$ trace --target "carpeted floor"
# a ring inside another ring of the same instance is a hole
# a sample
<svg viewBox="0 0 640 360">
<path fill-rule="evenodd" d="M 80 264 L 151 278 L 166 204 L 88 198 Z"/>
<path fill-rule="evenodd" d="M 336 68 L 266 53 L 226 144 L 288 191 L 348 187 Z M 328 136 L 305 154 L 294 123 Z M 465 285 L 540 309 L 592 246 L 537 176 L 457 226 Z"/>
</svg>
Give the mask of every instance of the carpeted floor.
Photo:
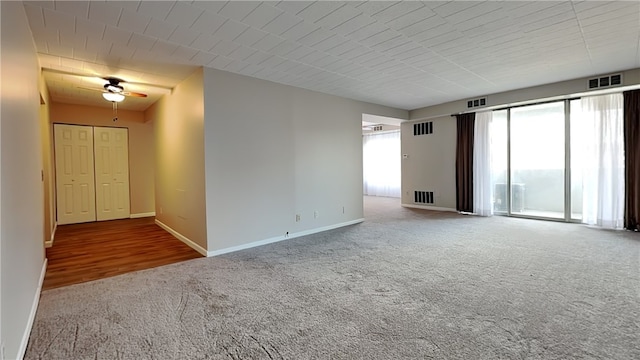
<svg viewBox="0 0 640 360">
<path fill-rule="evenodd" d="M 397 199 L 365 198 L 365 223 L 213 258 L 205 258 L 43 292 L 25 359 L 477 359 L 640 359 L 640 234 L 593 229 L 580 225 L 499 217 L 485 218 L 401 208 Z"/>
</svg>

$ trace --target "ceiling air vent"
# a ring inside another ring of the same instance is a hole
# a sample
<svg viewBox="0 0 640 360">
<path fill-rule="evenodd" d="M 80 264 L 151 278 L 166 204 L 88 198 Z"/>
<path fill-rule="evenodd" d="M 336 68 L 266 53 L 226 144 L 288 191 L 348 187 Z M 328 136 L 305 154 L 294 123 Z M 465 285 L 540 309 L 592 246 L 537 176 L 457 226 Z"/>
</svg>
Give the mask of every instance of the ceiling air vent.
<svg viewBox="0 0 640 360">
<path fill-rule="evenodd" d="M 621 85 L 622 83 L 622 75 L 620 74 L 610 75 L 610 82 L 611 86 Z"/>
<path fill-rule="evenodd" d="M 423 123 L 418 123 L 414 124 L 414 136 L 432 134 L 433 132 L 433 122 L 425 122 Z"/>
<path fill-rule="evenodd" d="M 379 124 L 374 124 L 376 125 L 370 125 L 364 126 L 361 128 L 365 131 L 382 131 L 383 129 L 383 125 Z"/>
<path fill-rule="evenodd" d="M 473 108 L 477 107 L 484 106 L 488 103 L 487 102 L 486 96 L 485 98 L 481 98 L 469 100 L 467 102 L 467 107 L 469 108 Z"/>
<path fill-rule="evenodd" d="M 616 86 L 622 85 L 622 74 L 612 74 L 614 75 L 599 76 L 601 77 L 593 78 L 588 80 L 588 88 L 591 89 L 603 88 L 607 87 Z"/>
</svg>

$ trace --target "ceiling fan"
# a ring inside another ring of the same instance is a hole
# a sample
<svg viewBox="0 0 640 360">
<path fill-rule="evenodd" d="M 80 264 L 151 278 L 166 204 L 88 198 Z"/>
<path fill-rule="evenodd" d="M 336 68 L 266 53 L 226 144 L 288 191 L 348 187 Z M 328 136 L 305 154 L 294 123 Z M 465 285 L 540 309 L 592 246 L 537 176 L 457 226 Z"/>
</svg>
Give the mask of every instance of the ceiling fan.
<svg viewBox="0 0 640 360">
<path fill-rule="evenodd" d="M 112 119 L 114 122 L 118 120 L 117 109 L 117 104 L 125 99 L 125 97 L 132 97 L 145 98 L 149 95 L 139 92 L 125 91 L 124 87 L 120 84 L 124 83 L 137 86 L 159 88 L 171 92 L 173 88 L 168 86 L 135 82 L 128 81 L 112 76 L 108 76 L 104 77 L 96 74 L 92 74 L 73 72 L 50 68 L 43 68 L 41 69 L 46 72 L 57 74 L 79 77 L 98 79 L 106 81 L 102 88 L 91 88 L 79 86 L 76 86 L 77 88 L 94 91 L 101 92 L 104 99 L 112 103 L 113 111 L 113 117 Z"/>
<path fill-rule="evenodd" d="M 119 102 L 124 100 L 125 96 L 138 97 L 147 97 L 147 94 L 135 92 L 124 91 L 124 87 L 119 83 L 126 83 L 126 81 L 119 78 L 113 77 L 105 77 L 101 78 L 108 82 L 103 86 L 103 89 L 93 88 L 80 87 L 80 88 L 88 90 L 98 91 L 102 92 L 102 95 L 105 100 L 113 102 Z"/>
<path fill-rule="evenodd" d="M 140 97 L 144 98 L 148 96 L 146 94 L 138 92 L 126 91 L 122 85 L 123 84 L 128 84 L 146 87 L 160 88 L 171 91 L 173 89 L 167 86 L 152 84 L 127 81 L 117 77 L 111 76 L 107 76 L 103 77 L 98 75 L 70 72 L 62 70 L 47 68 L 43 68 L 43 71 L 59 74 L 100 79 L 107 81 L 102 88 L 91 88 L 78 86 L 78 88 L 101 92 L 105 100 L 113 102 L 120 102 L 126 97 Z"/>
</svg>

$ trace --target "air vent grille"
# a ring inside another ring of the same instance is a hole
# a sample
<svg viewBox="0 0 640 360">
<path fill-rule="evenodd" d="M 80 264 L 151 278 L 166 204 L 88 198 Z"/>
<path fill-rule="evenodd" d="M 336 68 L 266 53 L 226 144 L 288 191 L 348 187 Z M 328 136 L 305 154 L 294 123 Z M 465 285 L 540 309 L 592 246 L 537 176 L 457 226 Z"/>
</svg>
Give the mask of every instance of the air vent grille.
<svg viewBox="0 0 640 360">
<path fill-rule="evenodd" d="M 467 107 L 469 108 L 473 108 L 477 107 L 486 106 L 487 105 L 487 101 L 486 97 L 482 97 L 484 98 L 472 99 L 467 101 Z"/>
<path fill-rule="evenodd" d="M 434 195 L 433 191 L 414 191 L 414 201 L 415 203 L 426 204 L 434 204 Z"/>
<path fill-rule="evenodd" d="M 609 87 L 622 85 L 622 74 L 615 74 L 611 75 L 601 76 L 597 78 L 593 78 L 588 80 L 588 88 L 593 89 Z"/>
<path fill-rule="evenodd" d="M 383 130 L 383 126 L 382 125 L 378 125 L 373 127 L 373 131 L 381 131 Z"/>
<path fill-rule="evenodd" d="M 418 123 L 414 124 L 414 136 L 430 134 L 434 133 L 433 132 L 433 122 L 426 122 L 422 123 Z"/>
<path fill-rule="evenodd" d="M 615 75 L 611 75 L 610 78 L 611 81 L 610 82 L 611 86 L 620 85 L 622 84 L 622 76 L 621 74 L 617 74 Z"/>
</svg>

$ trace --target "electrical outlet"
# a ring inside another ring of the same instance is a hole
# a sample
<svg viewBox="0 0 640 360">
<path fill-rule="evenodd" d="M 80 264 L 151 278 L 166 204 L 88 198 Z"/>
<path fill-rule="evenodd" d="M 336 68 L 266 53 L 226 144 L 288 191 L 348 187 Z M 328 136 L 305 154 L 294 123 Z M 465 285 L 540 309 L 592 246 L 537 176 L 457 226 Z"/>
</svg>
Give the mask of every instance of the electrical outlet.
<svg viewBox="0 0 640 360">
<path fill-rule="evenodd" d="M 299 214 L 296 214 L 295 219 L 296 222 L 300 222 L 301 217 L 300 216 Z"/>
<path fill-rule="evenodd" d="M 319 212 L 318 211 L 314 211 L 314 218 L 316 218 L 316 220 L 319 216 Z"/>
</svg>

